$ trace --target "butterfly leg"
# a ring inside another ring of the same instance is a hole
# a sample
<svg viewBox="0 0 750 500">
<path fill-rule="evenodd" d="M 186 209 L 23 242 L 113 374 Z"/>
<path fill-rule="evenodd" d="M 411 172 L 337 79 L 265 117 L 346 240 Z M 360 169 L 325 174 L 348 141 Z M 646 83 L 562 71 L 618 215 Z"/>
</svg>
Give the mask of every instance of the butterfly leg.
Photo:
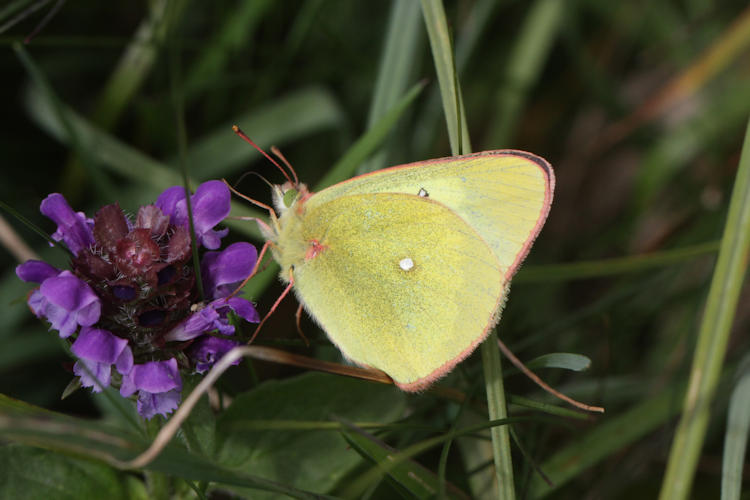
<svg viewBox="0 0 750 500">
<path fill-rule="evenodd" d="M 257 274 L 259 268 L 263 258 L 268 248 L 271 243 L 268 241 L 266 241 L 261 250 L 256 260 L 255 266 L 253 268 L 250 274 L 243 281 L 227 298 L 227 300 L 235 295 L 246 285 L 249 280 Z"/>
<path fill-rule="evenodd" d="M 301 317 L 304 305 L 300 304 L 297 310 L 296 315 L 296 324 L 298 333 L 305 343 L 308 348 L 310 344 L 303 331 L 301 327 Z"/>
<path fill-rule="evenodd" d="M 294 283 L 294 279 L 293 272 L 290 268 L 289 273 L 289 282 L 287 286 L 274 303 L 269 311 L 259 324 L 255 331 L 248 342 L 248 344 L 253 342 L 253 341 L 258 334 L 261 329 L 263 325 L 270 316 L 276 309 L 285 296 L 290 292 Z"/>
</svg>

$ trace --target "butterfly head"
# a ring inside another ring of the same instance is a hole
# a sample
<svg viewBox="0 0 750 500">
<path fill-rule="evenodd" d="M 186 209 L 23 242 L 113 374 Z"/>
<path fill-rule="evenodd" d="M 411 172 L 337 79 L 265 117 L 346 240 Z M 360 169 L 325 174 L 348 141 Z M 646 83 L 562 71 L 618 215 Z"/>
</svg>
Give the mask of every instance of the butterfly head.
<svg viewBox="0 0 750 500">
<path fill-rule="evenodd" d="M 275 185 L 273 188 L 273 198 L 274 206 L 278 215 L 281 216 L 291 208 L 301 212 L 303 202 L 311 195 L 305 184 L 287 182 L 281 185 Z"/>
</svg>

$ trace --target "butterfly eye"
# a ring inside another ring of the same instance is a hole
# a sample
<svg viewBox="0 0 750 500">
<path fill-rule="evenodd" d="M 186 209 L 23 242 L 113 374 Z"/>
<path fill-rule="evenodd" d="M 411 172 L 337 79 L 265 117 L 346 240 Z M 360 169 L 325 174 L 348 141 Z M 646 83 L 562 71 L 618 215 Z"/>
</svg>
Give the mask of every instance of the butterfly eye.
<svg viewBox="0 0 750 500">
<path fill-rule="evenodd" d="M 291 188 L 284 192 L 283 200 L 284 206 L 287 208 L 291 207 L 294 202 L 295 202 L 297 198 L 299 193 L 296 189 Z"/>
</svg>

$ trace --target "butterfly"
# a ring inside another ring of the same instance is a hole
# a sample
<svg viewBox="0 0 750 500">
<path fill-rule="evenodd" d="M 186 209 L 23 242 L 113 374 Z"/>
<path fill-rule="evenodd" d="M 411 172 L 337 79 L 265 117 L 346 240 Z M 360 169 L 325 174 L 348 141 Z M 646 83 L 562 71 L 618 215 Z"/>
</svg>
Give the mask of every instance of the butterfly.
<svg viewBox="0 0 750 500">
<path fill-rule="evenodd" d="M 550 164 L 534 154 L 513 150 L 497 150 L 406 164 L 355 177 L 314 193 L 295 180 L 273 187 L 274 206 L 269 223 L 260 227 L 281 270 L 280 278 L 292 288 L 301 304 L 348 360 L 362 366 L 382 370 L 403 390 L 412 392 L 425 389 L 472 353 L 498 321 L 509 291 L 510 282 L 545 222 L 552 201 L 555 179 Z"/>
</svg>

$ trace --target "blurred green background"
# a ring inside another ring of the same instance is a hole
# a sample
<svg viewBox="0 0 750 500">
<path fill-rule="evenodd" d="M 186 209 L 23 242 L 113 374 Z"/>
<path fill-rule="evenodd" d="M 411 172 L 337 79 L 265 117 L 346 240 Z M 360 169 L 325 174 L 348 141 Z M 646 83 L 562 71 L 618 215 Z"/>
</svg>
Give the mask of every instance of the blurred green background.
<svg viewBox="0 0 750 500">
<path fill-rule="evenodd" d="M 576 352 L 592 359 L 587 373 L 539 369 L 544 379 L 568 394 L 608 410 L 597 419 L 526 422 L 513 427 L 530 459 L 514 450 L 519 497 L 537 497 L 543 489 L 532 471 L 531 459 L 547 471 L 572 470 L 556 477 L 555 498 L 652 498 L 659 492 L 694 350 L 750 111 L 750 10 L 746 2 L 709 0 L 605 2 L 595 0 L 445 1 L 473 151 L 523 148 L 546 158 L 554 167 L 558 185 L 549 219 L 514 284 L 498 332 L 520 358 L 527 361 L 549 352 Z M 194 183 L 218 177 L 234 183 L 249 171 L 280 183 L 281 175 L 230 130 L 235 122 L 265 150 L 278 145 L 305 183 L 315 187 L 336 164 L 335 179 L 390 165 L 451 155 L 431 51 L 418 2 L 284 1 L 234 1 L 66 2 L 26 45 L 20 45 L 57 3 L 21 1 L 0 6 L 0 86 L 4 99 L 0 145 L 3 156 L 0 199 L 51 234 L 55 227 L 38 213 L 39 203 L 50 192 L 62 192 L 74 208 L 89 213 L 116 200 L 130 213 L 169 186 L 180 183 L 183 164 Z M 60 402 L 60 395 L 71 378 L 62 346 L 28 310 L 24 302 L 29 286 L 18 281 L 12 269 L 29 254 L 6 242 L 0 291 L 0 393 L 43 407 L 91 418 L 102 411 L 83 390 Z M 734 373 L 749 344 L 750 295 L 741 294 L 692 498 L 718 498 L 728 402 Z M 297 337 L 293 316 L 298 304 L 287 299 L 271 319 L 258 342 L 329 360 L 339 356 L 310 321 L 302 323 L 316 346 L 308 350 Z M 239 367 L 224 380 L 224 390 L 237 394 L 259 381 L 292 377 L 302 370 L 255 361 L 253 370 Z M 413 395 L 408 402 L 425 421 L 452 424 L 457 404 Z M 482 364 L 476 354 L 445 382 L 482 399 Z M 65 258 L 19 221 L 4 213 L 10 228 L 30 249 L 63 267 Z M 264 314 L 281 291 L 270 271 L 246 290 Z M 524 377 L 509 371 L 505 387 L 512 394 L 555 403 Z M 246 176 L 237 189 L 260 201 L 269 202 L 268 187 L 255 176 Z M 230 239 L 260 242 L 252 222 L 233 223 Z M 463 487 L 469 466 L 456 457 L 450 461 L 448 478 Z M 420 457 L 426 467 L 436 470 L 439 452 Z M 421 81 L 424 86 L 411 101 L 401 99 Z M 248 214 L 247 203 L 236 201 L 234 214 Z M 396 121 L 381 120 L 400 104 Z M 42 7 L 20 20 L 16 16 L 41 3 Z"/>
</svg>

